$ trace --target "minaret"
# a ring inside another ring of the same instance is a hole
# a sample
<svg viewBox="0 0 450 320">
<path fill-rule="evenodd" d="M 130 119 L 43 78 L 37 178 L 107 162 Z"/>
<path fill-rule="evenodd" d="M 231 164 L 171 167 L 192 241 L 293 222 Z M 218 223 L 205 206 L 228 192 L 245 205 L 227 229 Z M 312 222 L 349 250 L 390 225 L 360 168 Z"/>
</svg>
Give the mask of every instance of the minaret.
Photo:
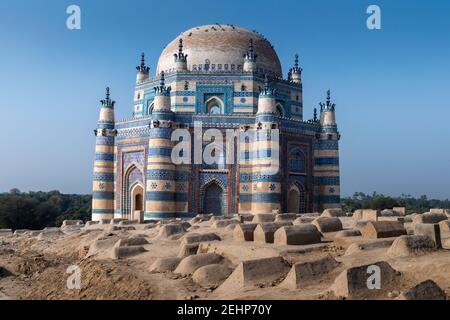
<svg viewBox="0 0 450 320">
<path fill-rule="evenodd" d="M 264 88 L 261 90 L 258 101 L 258 110 L 255 119 L 255 124 L 256 130 L 253 145 L 253 176 L 252 199 L 252 213 L 271 213 L 275 210 L 279 211 L 281 198 L 280 195 L 281 191 L 279 163 L 279 143 L 280 145 L 279 135 L 278 118 L 276 110 L 275 90 L 270 85 L 266 74 Z"/>
<path fill-rule="evenodd" d="M 175 166 L 171 159 L 171 155 L 173 144 L 171 140 L 172 128 L 174 115 L 171 110 L 170 95 L 170 89 L 165 86 L 164 72 L 161 72 L 160 85 L 154 88 L 155 92 L 154 107 L 152 115 L 149 144 L 148 152 L 147 167 L 146 194 L 145 213 L 145 218 L 158 218 L 173 217 L 176 211 L 175 202 Z"/>
<path fill-rule="evenodd" d="M 243 71 L 246 72 L 256 72 L 257 69 L 256 64 L 257 54 L 254 53 L 253 41 L 251 38 L 249 41 L 249 46 L 247 51 L 244 55 L 244 60 Z"/>
<path fill-rule="evenodd" d="M 114 216 L 114 145 L 116 133 L 115 126 L 114 109 L 115 101 L 110 100 L 110 95 L 109 88 L 106 88 L 106 98 L 100 101 L 101 106 L 97 129 L 94 130 L 96 137 L 96 149 L 94 167 L 93 186 L 92 209 L 92 220 L 97 221 L 101 219 L 112 219 Z"/>
<path fill-rule="evenodd" d="M 178 71 L 186 71 L 187 69 L 187 59 L 188 55 L 183 53 L 183 41 L 180 37 L 179 42 L 179 49 L 178 54 L 174 54 L 175 70 Z"/>
<path fill-rule="evenodd" d="M 150 68 L 149 67 L 145 65 L 145 56 L 143 52 L 141 55 L 141 60 L 140 65 L 136 67 L 137 71 L 136 80 L 137 83 L 139 83 L 149 78 L 149 72 Z"/>
<path fill-rule="evenodd" d="M 301 76 L 302 68 L 299 67 L 299 57 L 297 53 L 295 56 L 294 66 L 291 70 L 291 81 L 297 84 L 301 84 L 302 80 L 301 81 Z"/>
<path fill-rule="evenodd" d="M 318 134 L 314 154 L 314 173 L 316 183 L 315 188 L 315 204 L 318 211 L 328 208 L 340 207 L 340 181 L 339 158 L 339 147 L 338 142 L 340 138 L 336 123 L 335 112 L 335 104 L 331 102 L 331 93 L 328 89 L 325 103 L 320 103 L 320 130 Z"/>
<path fill-rule="evenodd" d="M 325 103 L 321 103 L 319 104 L 321 108 L 320 109 L 321 113 L 320 114 L 320 124 L 325 127 L 336 126 L 335 111 L 335 104 L 331 102 L 331 91 L 327 89 L 327 94 L 326 101 Z M 337 133 L 337 128 L 336 131 L 332 130 L 331 133 Z"/>
</svg>

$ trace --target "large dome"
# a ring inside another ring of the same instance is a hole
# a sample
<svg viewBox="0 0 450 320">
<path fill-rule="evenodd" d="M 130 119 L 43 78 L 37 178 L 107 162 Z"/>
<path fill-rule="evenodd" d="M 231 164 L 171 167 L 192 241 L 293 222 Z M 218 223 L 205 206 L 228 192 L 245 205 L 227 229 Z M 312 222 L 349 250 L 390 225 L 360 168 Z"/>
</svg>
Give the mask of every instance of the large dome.
<svg viewBox="0 0 450 320">
<path fill-rule="evenodd" d="M 254 50 L 257 55 L 257 67 L 259 71 L 281 77 L 282 73 L 281 65 L 278 56 L 269 41 L 256 31 L 252 31 L 232 25 L 213 24 L 196 27 L 183 32 L 166 46 L 159 58 L 157 68 L 157 75 L 162 71 L 169 72 L 174 69 L 174 54 L 178 52 L 179 39 L 183 38 L 183 52 L 188 55 L 187 61 L 189 70 L 203 70 L 206 63 L 210 70 L 214 70 L 231 71 L 241 69 L 244 61 L 243 55 L 247 52 L 250 39 L 253 39 Z"/>
</svg>

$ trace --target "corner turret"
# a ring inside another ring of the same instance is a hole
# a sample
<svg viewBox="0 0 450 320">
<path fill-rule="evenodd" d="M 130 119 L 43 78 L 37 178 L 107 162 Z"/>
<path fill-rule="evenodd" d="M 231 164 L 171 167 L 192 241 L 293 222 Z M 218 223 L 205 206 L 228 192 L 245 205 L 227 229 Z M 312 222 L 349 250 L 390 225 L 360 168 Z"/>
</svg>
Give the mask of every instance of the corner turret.
<svg viewBox="0 0 450 320">
<path fill-rule="evenodd" d="M 244 60 L 243 71 L 246 72 L 256 72 L 257 69 L 256 64 L 256 60 L 258 55 L 254 53 L 253 41 L 251 38 L 249 41 L 249 46 L 247 51 L 244 55 Z"/>
<path fill-rule="evenodd" d="M 145 65 L 145 56 L 143 52 L 141 55 L 141 60 L 140 65 L 136 67 L 137 71 L 136 80 L 137 83 L 139 83 L 149 78 L 149 73 L 150 69 L 149 67 Z"/>
<path fill-rule="evenodd" d="M 97 221 L 103 219 L 112 219 L 114 215 L 114 151 L 115 137 L 117 133 L 115 129 L 114 110 L 115 101 L 110 100 L 109 86 L 106 90 L 106 95 L 105 99 L 100 100 L 101 104 L 100 112 L 97 129 L 94 130 L 96 138 L 93 185 L 92 210 L 92 220 Z"/>
<path fill-rule="evenodd" d="M 301 78 L 302 68 L 299 67 L 299 57 L 297 53 L 295 56 L 294 67 L 290 70 L 291 74 L 290 79 L 291 81 L 297 84 L 301 84 L 302 82 Z"/>
<path fill-rule="evenodd" d="M 178 54 L 176 53 L 174 54 L 175 70 L 178 71 L 186 71 L 187 69 L 187 59 L 188 55 L 183 53 L 183 41 L 180 37 L 179 42 L 179 47 Z"/>
</svg>

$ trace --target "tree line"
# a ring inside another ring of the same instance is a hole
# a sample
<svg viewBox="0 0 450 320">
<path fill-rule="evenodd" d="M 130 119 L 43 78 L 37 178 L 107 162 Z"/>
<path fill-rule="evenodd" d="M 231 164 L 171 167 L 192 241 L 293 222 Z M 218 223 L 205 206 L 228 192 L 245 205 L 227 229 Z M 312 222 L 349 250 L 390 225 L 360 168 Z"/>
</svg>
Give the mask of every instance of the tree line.
<svg viewBox="0 0 450 320">
<path fill-rule="evenodd" d="M 432 208 L 443 208 L 447 209 L 450 208 L 450 200 L 448 199 L 444 200 L 430 199 L 425 195 L 415 198 L 410 195 L 404 194 L 398 197 L 387 196 L 373 192 L 371 195 L 360 192 L 356 192 L 352 197 L 342 198 L 341 201 L 341 205 L 344 211 L 348 212 L 352 212 L 357 209 L 376 209 L 381 210 L 386 209 L 390 209 L 394 207 L 406 207 L 407 213 L 421 213 L 429 211 Z"/>
<path fill-rule="evenodd" d="M 45 227 L 60 226 L 63 220 L 79 219 L 85 221 L 90 220 L 91 214 L 91 195 L 66 194 L 62 194 L 58 191 L 43 192 L 41 191 L 24 193 L 17 189 L 13 189 L 8 193 L 0 193 L 0 228 L 23 229 L 28 229 L 37 230 Z"/>
</svg>

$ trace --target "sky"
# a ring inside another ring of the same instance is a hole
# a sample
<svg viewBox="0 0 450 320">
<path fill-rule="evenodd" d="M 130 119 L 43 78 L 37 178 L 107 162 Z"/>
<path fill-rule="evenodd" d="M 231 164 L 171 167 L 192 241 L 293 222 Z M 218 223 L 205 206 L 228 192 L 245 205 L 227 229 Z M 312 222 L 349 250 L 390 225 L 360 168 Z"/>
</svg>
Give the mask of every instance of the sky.
<svg viewBox="0 0 450 320">
<path fill-rule="evenodd" d="M 112 97 L 116 102 L 116 119 L 131 117 L 136 67 L 141 51 L 145 52 L 153 74 L 162 48 L 181 32 L 195 26 L 214 23 L 228 23 L 259 31 L 272 42 L 282 63 L 284 76 L 292 65 L 294 53 L 298 53 L 303 71 L 304 119 L 312 118 L 313 108 L 325 99 L 325 91 L 330 87 L 336 107 L 336 116 L 341 135 L 340 148 L 341 196 L 348 196 L 356 192 L 376 192 L 395 196 L 406 194 L 442 199 L 450 198 L 450 98 L 450 2 L 445 0 L 423 1 L 401 0 L 392 1 L 364 0 L 335 1 L 331 0 L 301 1 L 297 0 L 257 1 L 177 1 L 35 0 L 1 0 L 0 8 L 0 193 L 17 186 L 21 191 L 56 190 L 66 193 L 90 193 L 95 143 L 93 131 L 97 123 L 100 99 L 104 97 L 105 86 L 110 86 Z M 81 8 L 81 30 L 70 30 L 66 28 L 67 8 L 72 3 Z M 368 30 L 366 8 L 373 3 L 381 8 L 381 30 Z"/>
</svg>

